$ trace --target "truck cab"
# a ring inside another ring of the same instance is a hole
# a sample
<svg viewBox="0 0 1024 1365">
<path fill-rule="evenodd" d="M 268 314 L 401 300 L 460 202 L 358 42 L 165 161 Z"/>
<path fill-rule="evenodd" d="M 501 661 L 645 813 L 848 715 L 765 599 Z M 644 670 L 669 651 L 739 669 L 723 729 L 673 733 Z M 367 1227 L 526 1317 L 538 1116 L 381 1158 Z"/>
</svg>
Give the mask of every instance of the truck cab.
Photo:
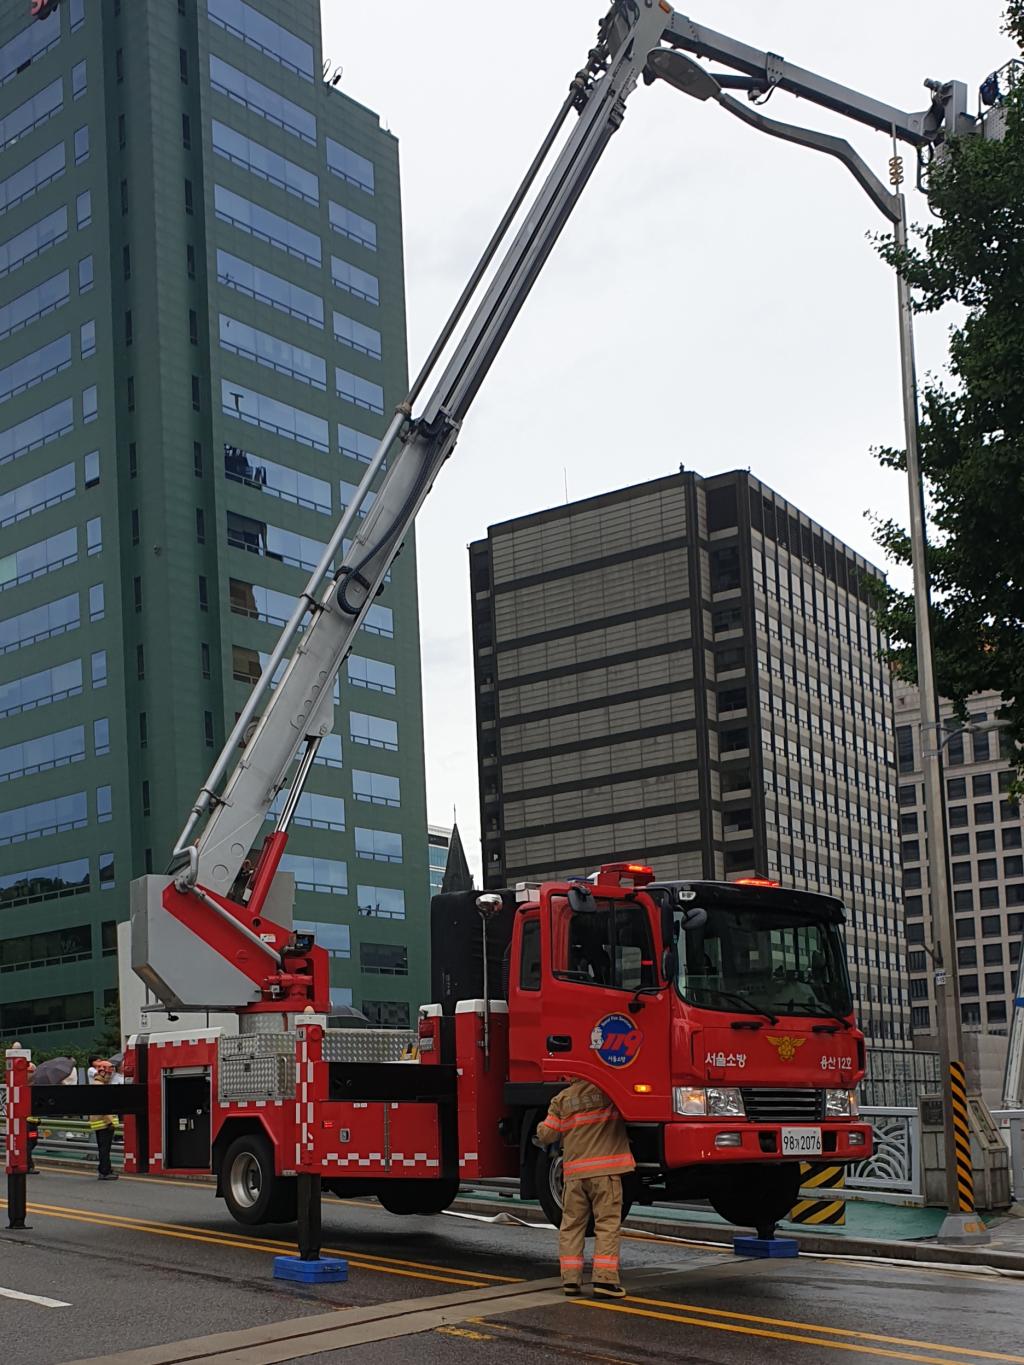
<svg viewBox="0 0 1024 1365">
<path fill-rule="evenodd" d="M 639 1171 L 633 1195 L 645 1200 L 707 1197 L 722 1215 L 740 1224 L 768 1227 L 796 1203 L 802 1162 L 853 1163 L 871 1153 L 871 1126 L 857 1122 L 856 1088 L 865 1070 L 864 1038 L 855 1023 L 842 934 L 843 906 L 832 897 L 783 888 L 766 880 L 657 882 L 650 867 L 623 863 L 603 866 L 590 880 L 519 888 L 508 962 L 509 1044 L 507 1100 L 519 1113 L 576 1076 L 592 1081 L 607 1092 L 627 1121 Z M 532 1183 L 546 1205 L 559 1198 L 558 1156 L 537 1158 Z"/>
</svg>

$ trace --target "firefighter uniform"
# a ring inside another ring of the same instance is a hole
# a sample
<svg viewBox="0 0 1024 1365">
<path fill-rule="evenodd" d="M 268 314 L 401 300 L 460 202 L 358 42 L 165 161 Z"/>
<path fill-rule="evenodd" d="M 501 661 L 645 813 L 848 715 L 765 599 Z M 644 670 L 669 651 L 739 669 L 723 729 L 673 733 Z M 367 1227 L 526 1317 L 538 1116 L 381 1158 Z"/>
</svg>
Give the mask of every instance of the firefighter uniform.
<svg viewBox="0 0 1024 1365">
<path fill-rule="evenodd" d="M 547 1114 L 537 1131 L 537 1139 L 544 1147 L 561 1140 L 563 1152 L 564 1198 L 559 1244 L 561 1279 L 567 1292 L 578 1292 L 583 1271 L 586 1230 L 592 1214 L 595 1227 L 593 1278 L 595 1289 L 619 1285 L 619 1254 L 623 1175 L 635 1169 L 623 1119 L 607 1095 L 594 1084 L 579 1079 L 553 1097 Z"/>
</svg>

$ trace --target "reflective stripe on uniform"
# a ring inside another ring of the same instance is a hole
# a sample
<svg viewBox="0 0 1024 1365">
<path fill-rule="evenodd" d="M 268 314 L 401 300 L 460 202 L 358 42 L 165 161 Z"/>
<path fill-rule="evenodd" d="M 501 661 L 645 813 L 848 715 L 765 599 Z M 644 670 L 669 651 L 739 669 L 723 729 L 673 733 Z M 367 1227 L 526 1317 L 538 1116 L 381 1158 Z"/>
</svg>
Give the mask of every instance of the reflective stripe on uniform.
<svg viewBox="0 0 1024 1365">
<path fill-rule="evenodd" d="M 630 1152 L 616 1154 L 585 1157 L 564 1160 L 563 1169 L 566 1176 L 582 1174 L 599 1170 L 603 1174 L 610 1174 L 619 1169 L 629 1171 L 636 1165 Z"/>
<path fill-rule="evenodd" d="M 619 1255 L 594 1255 L 593 1260 L 593 1266 L 596 1268 L 606 1268 L 617 1269 L 619 1264 Z"/>
</svg>

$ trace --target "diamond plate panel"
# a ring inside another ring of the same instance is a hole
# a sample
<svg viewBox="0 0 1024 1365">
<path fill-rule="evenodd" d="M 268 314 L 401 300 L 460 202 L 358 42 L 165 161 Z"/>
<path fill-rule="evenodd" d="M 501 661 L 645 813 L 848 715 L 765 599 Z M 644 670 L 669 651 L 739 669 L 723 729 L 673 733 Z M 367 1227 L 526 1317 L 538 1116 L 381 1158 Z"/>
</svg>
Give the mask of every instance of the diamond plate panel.
<svg viewBox="0 0 1024 1365">
<path fill-rule="evenodd" d="M 325 1032 L 323 1048 L 325 1061 L 339 1063 L 391 1063 L 403 1060 L 403 1055 L 418 1044 L 418 1034 L 413 1031 L 386 1029 L 369 1029 L 346 1028 L 342 1029 L 329 1029 Z"/>
</svg>

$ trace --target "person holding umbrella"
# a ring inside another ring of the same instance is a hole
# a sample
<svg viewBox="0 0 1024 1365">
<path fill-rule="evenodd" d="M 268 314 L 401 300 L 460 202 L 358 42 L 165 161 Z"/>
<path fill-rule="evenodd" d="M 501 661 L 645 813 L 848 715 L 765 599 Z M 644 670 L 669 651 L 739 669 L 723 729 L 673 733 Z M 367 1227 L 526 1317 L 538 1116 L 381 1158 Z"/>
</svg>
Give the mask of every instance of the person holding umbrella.
<svg viewBox="0 0 1024 1365">
<path fill-rule="evenodd" d="M 43 1062 L 37 1065 L 30 1063 L 30 1086 L 49 1086 L 65 1084 L 73 1084 L 77 1082 L 76 1065 L 71 1057 L 56 1057 Z M 33 1160 L 33 1153 L 39 1139 L 39 1128 L 38 1119 L 30 1117 L 28 1129 L 29 1174 L 40 1173 Z"/>
<path fill-rule="evenodd" d="M 90 1125 L 96 1136 L 98 1155 L 98 1179 L 103 1181 L 118 1180 L 118 1175 L 113 1172 L 110 1157 L 116 1122 L 115 1117 L 110 1114 L 94 1115 L 90 1120 Z M 97 1058 L 94 1062 L 94 1077 L 92 1083 L 98 1085 L 108 1085 L 112 1083 L 114 1068 L 109 1060 Z"/>
</svg>

